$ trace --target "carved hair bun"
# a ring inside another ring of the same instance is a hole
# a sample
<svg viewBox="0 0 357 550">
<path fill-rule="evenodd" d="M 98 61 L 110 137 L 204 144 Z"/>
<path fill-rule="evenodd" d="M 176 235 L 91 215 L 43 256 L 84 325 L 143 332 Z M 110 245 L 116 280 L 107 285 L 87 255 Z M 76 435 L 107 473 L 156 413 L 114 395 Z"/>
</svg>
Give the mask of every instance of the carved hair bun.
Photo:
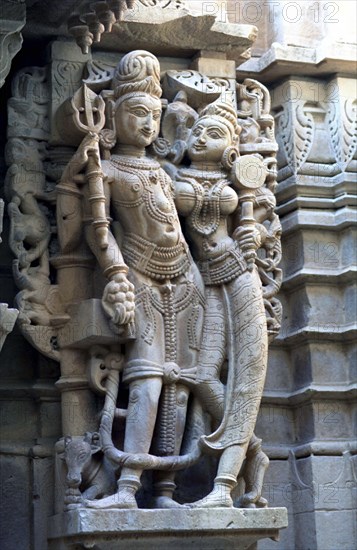
<svg viewBox="0 0 357 550">
<path fill-rule="evenodd" d="M 128 94 L 138 92 L 147 93 L 156 97 L 160 98 L 162 94 L 162 90 L 160 84 L 160 66 L 156 57 L 149 52 L 141 50 L 136 50 L 125 55 L 118 64 L 115 70 L 112 82 L 112 87 L 114 91 L 114 95 L 116 100 Z"/>
</svg>

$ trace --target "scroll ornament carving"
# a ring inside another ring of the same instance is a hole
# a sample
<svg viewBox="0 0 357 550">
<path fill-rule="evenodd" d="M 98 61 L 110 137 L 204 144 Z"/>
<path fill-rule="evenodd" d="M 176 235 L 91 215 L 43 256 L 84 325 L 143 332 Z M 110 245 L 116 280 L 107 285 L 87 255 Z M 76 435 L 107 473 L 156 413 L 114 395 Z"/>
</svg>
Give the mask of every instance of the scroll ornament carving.
<svg viewBox="0 0 357 550">
<path fill-rule="evenodd" d="M 328 126 L 332 145 L 341 170 L 345 170 L 349 163 L 355 156 L 357 145 L 357 100 L 349 99 L 341 99 L 341 102 L 337 101 L 330 101 L 327 107 Z"/>
<path fill-rule="evenodd" d="M 64 100 L 73 95 L 82 82 L 83 63 L 68 61 L 57 61 L 53 63 L 53 72 L 52 93 L 53 101 L 60 105 L 62 104 Z"/>
<path fill-rule="evenodd" d="M 23 39 L 22 38 L 21 31 L 25 24 L 26 16 L 26 8 L 23 0 L 15 0 L 11 2 L 5 0 L 2 4 L 1 8 L 0 31 L 0 88 L 2 87 L 10 70 L 12 60 L 21 48 Z"/>
<path fill-rule="evenodd" d="M 137 51 L 125 55 L 114 71 L 111 81 L 91 76 L 96 86 L 89 88 L 88 79 L 58 111 L 58 131 L 74 152 L 54 190 L 46 165 L 47 143 L 20 138 L 9 140 L 7 185 L 13 230 L 10 242 L 16 258 L 13 271 L 22 290 L 18 296 L 23 332 L 46 326 L 46 343 L 40 351 L 61 360 L 63 392 L 70 386 L 69 365 L 74 365 L 79 352 L 85 355 L 87 379 L 81 372 L 73 382 L 90 396 L 95 392 L 103 405 L 95 431 L 88 426 L 87 433 L 65 433 L 57 448 L 67 472 L 66 508 L 81 506 L 97 509 L 135 508 L 144 470 L 154 470 L 150 506 L 167 509 L 185 504 L 194 507 L 267 506 L 261 490 L 268 461 L 254 430 L 265 378 L 268 343 L 280 329 L 281 307 L 276 295 L 281 284 L 280 257 L 280 223 L 275 213 L 276 161 L 277 148 L 267 89 L 257 81 L 247 80 L 234 91 L 195 72 L 168 71 L 161 85 L 159 61 L 149 52 Z M 175 499 L 176 471 L 189 475 L 190 469 L 202 456 L 214 454 L 219 462 L 217 475 L 193 502 Z M 90 311 L 100 331 L 88 338 L 92 321 L 79 312 Z M 125 423 L 125 438 L 118 442 L 116 427 Z M 234 492 L 239 476 L 245 488 L 238 497 Z M 57 279 L 50 283 L 49 265 L 57 269 Z M 58 238 L 58 254 L 51 252 L 54 235 Z M 51 217 L 53 199 L 56 203 L 56 224 Z M 93 489 L 93 473 L 97 472 L 100 480 Z M 204 79 L 207 85 L 204 91 L 196 84 Z M 122 396 L 129 394 L 127 407 Z"/>
<path fill-rule="evenodd" d="M 86 66 L 87 77 L 83 81 L 88 87 L 95 91 L 101 91 L 102 89 L 109 88 L 114 72 L 114 66 L 108 64 L 102 61 L 93 60 L 88 62 Z"/>
<path fill-rule="evenodd" d="M 143 6 L 148 7 L 153 7 L 157 6 L 164 9 L 165 8 L 185 8 L 186 0 L 139 0 L 139 1 Z"/>
<path fill-rule="evenodd" d="M 302 100 L 298 100 L 290 104 L 284 105 L 282 111 L 278 113 L 276 117 L 278 124 L 278 135 L 279 145 L 285 154 L 288 165 L 295 175 L 307 159 L 313 143 L 315 128 L 313 117 L 305 108 L 306 101 Z"/>
</svg>

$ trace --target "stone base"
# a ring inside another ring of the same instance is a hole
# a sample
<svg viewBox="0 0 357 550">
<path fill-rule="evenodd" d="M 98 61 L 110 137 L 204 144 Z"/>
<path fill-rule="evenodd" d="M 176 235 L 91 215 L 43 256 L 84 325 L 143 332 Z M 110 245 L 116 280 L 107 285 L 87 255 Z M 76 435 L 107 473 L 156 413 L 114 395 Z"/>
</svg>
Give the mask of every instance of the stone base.
<svg viewBox="0 0 357 550">
<path fill-rule="evenodd" d="M 70 548 L 94 548 L 98 550 L 168 550 L 181 550 L 188 547 L 197 550 L 246 550 L 255 548 L 255 542 L 265 538 L 278 539 L 280 529 L 287 527 L 287 510 L 283 508 L 249 509 L 191 509 L 153 510 L 149 509 L 129 510 L 92 510 L 81 508 L 50 517 L 49 534 L 49 549 L 54 550 L 62 550 Z"/>
</svg>

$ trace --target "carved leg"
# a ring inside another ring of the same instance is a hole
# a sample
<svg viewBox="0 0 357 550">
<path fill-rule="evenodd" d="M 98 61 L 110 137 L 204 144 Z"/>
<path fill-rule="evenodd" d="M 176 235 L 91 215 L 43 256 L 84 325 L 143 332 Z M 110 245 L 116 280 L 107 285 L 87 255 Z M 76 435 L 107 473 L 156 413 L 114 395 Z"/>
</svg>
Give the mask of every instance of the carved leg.
<svg viewBox="0 0 357 550">
<path fill-rule="evenodd" d="M 238 475 L 242 467 L 249 441 L 252 436 L 264 384 L 266 364 L 266 322 L 264 306 L 261 291 L 261 284 L 256 272 L 251 273 L 247 272 L 222 288 L 222 295 L 227 317 L 228 375 L 224 416 L 220 426 L 214 433 L 201 439 L 207 446 L 213 450 L 223 449 L 213 490 L 208 496 L 191 506 L 196 507 L 233 507 L 231 492 L 236 483 Z"/>
<path fill-rule="evenodd" d="M 194 388 L 195 395 L 198 397 L 203 407 L 217 422 L 221 421 L 224 411 L 224 385 L 220 382 L 221 368 L 226 356 L 226 321 L 224 311 L 222 304 L 221 292 L 219 288 L 207 288 L 206 293 L 206 305 L 203 328 L 203 333 L 200 352 L 199 353 L 196 384 Z"/>
<path fill-rule="evenodd" d="M 176 488 L 175 479 L 175 472 L 155 472 L 154 483 L 154 491 L 153 508 L 162 508 L 169 509 L 182 506 L 173 499 L 173 494 Z M 189 395 L 189 391 L 187 387 L 178 384 L 176 387 L 176 408 L 175 443 L 174 454 L 179 455 L 181 446 L 186 422 L 187 404 Z"/>
<path fill-rule="evenodd" d="M 150 448 L 156 419 L 159 398 L 161 392 L 162 382 L 162 378 L 149 378 L 141 380 L 137 380 L 130 385 L 130 393 L 126 423 L 126 428 L 124 446 L 124 451 L 132 454 L 143 453 L 148 453 Z M 137 508 L 135 496 L 137 491 L 141 485 L 140 480 L 143 469 L 137 469 L 129 468 L 124 466 L 121 472 L 120 478 L 118 482 L 118 489 L 117 493 L 103 499 L 95 501 L 87 501 L 86 506 L 90 508 L 100 509 L 125 508 Z"/>
<path fill-rule="evenodd" d="M 191 508 L 200 508 L 233 507 L 233 501 L 231 495 L 232 491 L 236 485 L 238 475 L 245 457 L 247 444 L 243 445 L 233 445 L 225 449 L 222 454 L 220 460 L 217 475 L 214 481 L 214 486 L 212 491 L 207 496 L 200 500 L 188 505 Z"/>
<path fill-rule="evenodd" d="M 204 380 L 202 383 L 198 382 L 199 386 L 197 386 L 195 390 L 195 394 L 199 399 L 204 409 L 210 414 L 212 418 L 218 422 L 222 419 L 224 411 L 224 385 L 218 380 Z"/>
<path fill-rule="evenodd" d="M 269 457 L 261 450 L 261 440 L 259 439 L 253 433 L 249 446 L 246 459 L 246 462 L 243 468 L 243 478 L 245 482 L 245 494 L 238 500 L 238 506 L 246 508 L 263 507 L 267 507 L 267 500 L 262 497 L 261 496 L 265 472 L 269 464 Z"/>
</svg>

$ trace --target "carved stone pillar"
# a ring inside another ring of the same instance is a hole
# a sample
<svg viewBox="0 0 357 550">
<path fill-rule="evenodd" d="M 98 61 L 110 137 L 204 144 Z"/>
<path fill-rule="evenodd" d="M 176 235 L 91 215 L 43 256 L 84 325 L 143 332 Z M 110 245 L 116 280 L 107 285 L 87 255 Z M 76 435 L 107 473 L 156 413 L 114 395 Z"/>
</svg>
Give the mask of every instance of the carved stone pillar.
<svg viewBox="0 0 357 550">
<path fill-rule="evenodd" d="M 22 42 L 22 37 L 20 32 L 25 23 L 26 8 L 23 0 L 16 2 L 11 2 L 7 0 L 1 0 L 0 5 L 0 11 L 1 15 L 0 24 L 0 89 L 3 85 L 6 77 L 10 71 L 12 59 L 21 48 Z M 7 304 L 0 304 L 0 352 L 8 333 L 12 332 L 17 316 L 17 310 L 8 308 Z M 2 231 L 2 223 L 4 208 L 4 202 L 0 198 L 0 236 Z"/>
<path fill-rule="evenodd" d="M 272 346 L 270 365 L 257 433 L 266 434 L 265 450 L 270 458 L 270 467 L 266 479 L 266 490 L 276 504 L 288 506 L 290 527 L 284 532 L 277 548 L 348 548 L 354 537 L 354 522 L 352 513 L 355 443 L 351 418 L 352 398 L 357 394 L 352 376 L 355 333 L 355 275 L 356 133 L 355 32 L 352 28 L 352 3 L 274 2 L 264 3 L 266 28 L 249 61 L 239 67 L 238 74 L 242 76 L 252 71 L 270 87 L 278 146 L 278 210 L 282 224 L 283 266 L 284 279 L 281 293 L 285 314 L 280 335 Z M 258 13 L 250 8 L 248 22 Z M 343 528 L 334 528 L 343 518 Z M 263 549 L 268 546 L 263 542 L 258 546 Z M 284 444 L 278 433 L 284 434 Z"/>
</svg>

